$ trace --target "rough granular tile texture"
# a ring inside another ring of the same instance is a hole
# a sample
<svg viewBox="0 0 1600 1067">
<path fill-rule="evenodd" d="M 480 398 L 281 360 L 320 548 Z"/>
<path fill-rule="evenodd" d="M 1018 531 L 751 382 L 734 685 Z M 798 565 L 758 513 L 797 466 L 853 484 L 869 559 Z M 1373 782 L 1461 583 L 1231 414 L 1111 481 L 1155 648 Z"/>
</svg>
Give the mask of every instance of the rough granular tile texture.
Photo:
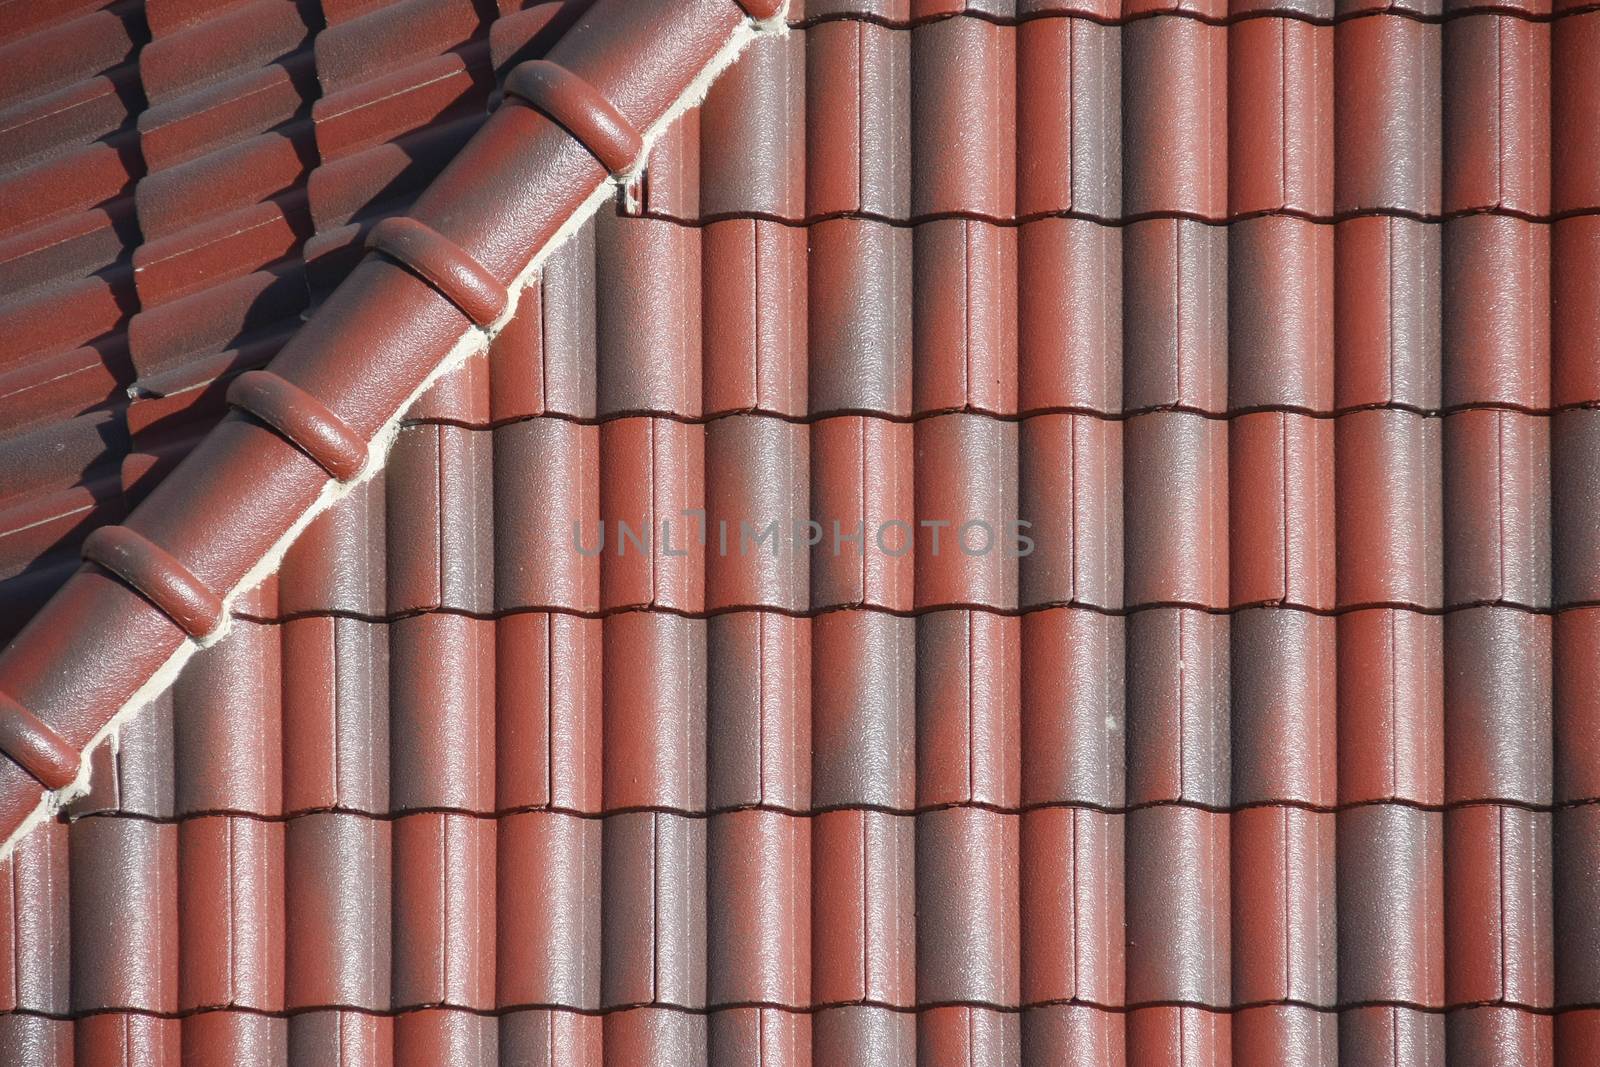
<svg viewBox="0 0 1600 1067">
<path fill-rule="evenodd" d="M 13 906 L 0 920 L 0 1062 L 23 1064 L 545 1064 L 1573 1067 L 1600 1062 L 1600 653 L 1600 12 L 1568 4 L 1203 4 L 810 0 L 792 12 L 792 33 L 756 44 L 658 147 L 644 175 L 554 257 L 496 345 L 421 398 L 380 476 L 313 524 L 234 629 L 97 757 L 93 790 L 4 861 Z M 15 221 L 8 246 L 84 252 L 0 307 L 6 373 L 38 376 L 110 335 L 125 361 L 58 406 L 23 400 L 0 493 L 0 545 L 34 574 L 217 416 L 217 379 L 262 361 L 349 266 L 363 228 L 403 206 L 471 130 L 509 56 L 524 58 L 551 11 L 443 2 L 197 5 L 148 0 L 19 29 L 13 159 L 21 212 L 49 187 L 75 243 Z M 70 409 L 131 380 L 138 398 L 61 422 Z M 47 90 L 85 124 L 27 122 Z"/>
</svg>

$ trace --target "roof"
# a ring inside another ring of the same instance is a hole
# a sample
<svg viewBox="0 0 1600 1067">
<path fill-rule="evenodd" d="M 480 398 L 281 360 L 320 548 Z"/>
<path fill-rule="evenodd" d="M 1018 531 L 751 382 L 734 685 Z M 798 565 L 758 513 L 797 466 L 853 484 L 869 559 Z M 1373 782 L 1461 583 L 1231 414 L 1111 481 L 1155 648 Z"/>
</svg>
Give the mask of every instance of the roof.
<svg viewBox="0 0 1600 1067">
<path fill-rule="evenodd" d="M 1598 9 L 1068 6 L 1056 3 L 827 3 L 791 9 L 787 34 L 766 32 L 654 143 L 644 170 L 547 255 L 494 339 L 411 402 L 380 465 L 306 527 L 217 638 L 91 756 L 86 795 L 32 830 L 0 865 L 15 904 L 0 924 L 0 1062 L 177 1063 L 477 1063 L 1582 1065 L 1600 1056 L 1600 733 L 1600 470 Z M 150 534 L 198 573 L 236 543 L 223 518 L 190 502 L 208 484 L 160 467 L 138 409 L 179 410 L 180 440 L 216 423 L 199 387 L 117 405 L 60 437 L 74 464 L 155 480 Z M 404 99 L 480 44 L 412 64 L 383 51 L 404 3 L 296 40 L 283 67 L 313 71 L 310 141 L 326 153 L 339 92 Z M 282 319 L 258 320 L 309 354 L 338 348 L 343 278 L 375 220 L 407 204 L 420 182 L 295 237 Z M 381 125 L 344 180 L 406 155 L 488 97 L 510 15 L 487 27 L 492 62 L 420 135 Z M 26 681 L 110 714 L 118 706 L 80 684 L 92 648 L 34 625 Z M 618 40 L 646 5 L 604 1 L 537 47 L 556 60 Z M 134 315 L 181 336 L 206 329 L 227 280 Z M 484 178 L 449 145 L 452 167 L 424 196 L 477 196 Z M 141 642 L 146 600 L 94 623 L 103 642 Z M 226 520 L 281 510 L 269 479 L 249 477 Z M 196 381 L 254 365 L 242 345 L 181 366 Z M 258 171 L 222 149 L 204 188 L 234 189 Z M 314 206 L 337 149 L 291 186 Z M 337 430 L 303 439 L 332 465 L 343 455 Z M 465 274 L 446 312 L 491 292 Z M 35 435 L 18 469 L 48 470 Z M 560 169 L 521 154 L 530 183 Z M 708 58 L 722 39 L 672 38 Z M 385 295 L 372 308 L 415 330 Z M 55 701 L 24 703 L 57 724 Z"/>
</svg>

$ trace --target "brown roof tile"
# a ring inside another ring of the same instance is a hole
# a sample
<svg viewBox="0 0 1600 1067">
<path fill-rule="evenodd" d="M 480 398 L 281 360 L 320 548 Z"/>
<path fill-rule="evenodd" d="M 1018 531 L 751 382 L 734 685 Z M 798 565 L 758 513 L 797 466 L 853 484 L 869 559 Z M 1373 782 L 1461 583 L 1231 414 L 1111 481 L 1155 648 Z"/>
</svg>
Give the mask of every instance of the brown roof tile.
<svg viewBox="0 0 1600 1067">
<path fill-rule="evenodd" d="M 1583 1064 L 1595 1048 L 1595 622 L 1592 146 L 1585 123 L 1592 11 L 1571 5 L 806 0 L 655 142 L 646 168 L 542 264 L 490 345 L 415 398 L 379 471 L 308 525 L 271 579 L 231 602 L 233 628 L 88 758 L 87 793 L 0 859 L 0 1061 L 23 1064 L 450 1063 Z M 124 519 L 179 567 L 110 563 L 167 605 L 230 590 L 473 322 L 494 322 L 502 291 L 575 204 L 707 60 L 751 4 L 479 3 L 426 0 L 85 5 L 0 13 L 0 42 L 24 60 L 0 117 L 0 172 L 14 209 L 0 240 L 0 605 L 7 635 L 70 573 L 92 528 Z M 92 564 L 0 661 L 0 691 L 81 747 L 184 638 L 165 613 Z M 623 118 L 570 108 L 582 89 L 512 69 L 547 55 L 592 78 Z M 20 766 L 0 760 L 8 826 L 40 797 Z M 91 46 L 60 60 L 50 48 L 99 26 Z M 1006 553 L 1010 522 L 1025 519 L 1031 552 Z M 382 219 L 415 216 L 454 246 Z"/>
</svg>

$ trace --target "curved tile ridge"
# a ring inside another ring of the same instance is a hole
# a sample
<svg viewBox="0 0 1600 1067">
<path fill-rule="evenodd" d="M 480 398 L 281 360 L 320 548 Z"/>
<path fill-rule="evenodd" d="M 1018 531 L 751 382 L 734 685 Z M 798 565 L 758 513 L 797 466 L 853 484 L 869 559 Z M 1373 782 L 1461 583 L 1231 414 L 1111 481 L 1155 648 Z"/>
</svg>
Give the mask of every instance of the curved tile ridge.
<svg viewBox="0 0 1600 1067">
<path fill-rule="evenodd" d="M 80 753 L 55 731 L 22 705 L 0 691 L 0 751 L 19 765 L 47 789 L 59 789 L 70 785 L 79 774 Z"/>
<path fill-rule="evenodd" d="M 365 247 L 383 254 L 409 268 L 454 304 L 480 328 L 487 329 L 504 314 L 510 295 L 494 276 L 468 253 L 425 224 L 412 218 L 397 215 L 379 222 L 368 236 Z"/>
<path fill-rule="evenodd" d="M 270 425 L 314 460 L 335 480 L 345 482 L 356 481 L 365 467 L 368 454 L 366 442 L 316 398 L 298 386 L 269 371 L 255 370 L 239 375 L 227 391 L 227 402 Z"/>
<path fill-rule="evenodd" d="M 134 538 L 180 565 L 185 581 L 139 590 L 154 570 L 97 566 L 79 570 L 0 655 L 0 687 L 79 754 L 112 737 L 126 719 L 167 689 L 192 654 L 227 633 L 232 603 L 277 570 L 287 549 L 317 515 L 383 466 L 406 408 L 440 377 L 489 344 L 515 312 L 517 300 L 544 261 L 613 194 L 614 176 L 569 129 L 535 107 L 499 107 L 413 206 L 412 218 L 439 239 L 393 245 L 369 253 L 272 362 L 278 399 L 302 393 L 328 412 L 328 420 L 303 403 L 280 408 L 285 426 L 237 410 L 224 418 L 109 538 Z M 548 58 L 588 85 L 640 138 L 642 155 L 677 117 L 703 99 L 710 85 L 758 35 L 787 33 L 784 3 L 772 18 L 755 21 L 740 0 L 597 0 L 549 51 Z M 46 790 L 16 757 L 0 760 L 0 860 L 29 828 L 87 787 L 87 759 L 67 785 Z M 487 291 L 489 281 L 508 294 L 501 312 L 487 324 Z M 352 442 L 366 445 L 366 458 L 353 478 L 341 479 L 356 464 Z M 59 782 L 66 765 L 45 772 Z"/>
<path fill-rule="evenodd" d="M 116 576 L 151 602 L 190 637 L 197 640 L 207 639 L 219 628 L 225 613 L 222 597 L 213 592 L 183 563 L 144 535 L 127 526 L 109 525 L 95 529 L 85 541 L 81 552 L 85 560 L 96 564 Z"/>
<path fill-rule="evenodd" d="M 531 60 L 518 65 L 507 78 L 504 89 L 507 99 L 519 101 L 543 113 L 567 129 L 615 177 L 636 167 L 643 155 L 643 139 L 639 132 L 593 85 L 556 63 L 546 60 Z"/>
</svg>

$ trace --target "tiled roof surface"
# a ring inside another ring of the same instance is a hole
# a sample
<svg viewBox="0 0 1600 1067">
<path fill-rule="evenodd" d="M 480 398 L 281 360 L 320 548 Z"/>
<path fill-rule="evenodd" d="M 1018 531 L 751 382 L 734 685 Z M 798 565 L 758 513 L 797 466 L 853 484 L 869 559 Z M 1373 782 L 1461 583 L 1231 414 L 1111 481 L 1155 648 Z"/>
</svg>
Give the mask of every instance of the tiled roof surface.
<svg viewBox="0 0 1600 1067">
<path fill-rule="evenodd" d="M 383 473 L 313 524 L 231 633 L 97 756 L 93 790 L 3 862 L 13 905 L 0 930 L 0 1063 L 128 1064 L 562 1064 L 1587 1065 L 1600 1059 L 1600 82 L 1600 11 L 1316 5 L 1112 9 L 1051 3 L 829 3 L 800 5 L 791 34 L 757 43 L 658 147 L 642 180 L 555 255 L 504 334 L 414 407 Z M 65 541 L 221 412 L 214 376 L 263 360 L 350 265 L 362 224 L 404 205 L 475 121 L 522 14 L 495 22 L 460 5 L 241 4 L 163 52 L 180 19 L 148 4 L 152 41 L 123 67 L 146 23 L 124 8 L 81 15 L 102 29 L 34 30 L 19 84 L 111 104 L 81 87 L 98 63 L 151 100 L 105 121 L 171 164 L 131 187 L 133 230 L 64 208 L 112 261 L 7 302 L 0 319 L 111 335 L 126 367 L 59 408 L 28 398 L 14 498 L 44 516 L 88 500 L 38 545 Z M 1028 520 L 1034 552 L 967 554 L 884 522 Z M 825 525 L 817 547 L 739 550 L 739 522 L 787 533 L 810 517 Z M 677 556 L 618 539 L 704 508 L 708 544 L 675 525 Z M 209 83 L 199 42 L 248 51 L 256 81 Z M 47 166 L 88 182 L 103 126 Z M 59 313 L 131 284 L 118 324 Z M 134 403 L 59 423 L 129 379 L 148 386 Z M 33 374 L 51 347 L 28 339 L 11 365 Z M 72 43 L 74 70 L 42 46 L 53 32 Z"/>
</svg>

